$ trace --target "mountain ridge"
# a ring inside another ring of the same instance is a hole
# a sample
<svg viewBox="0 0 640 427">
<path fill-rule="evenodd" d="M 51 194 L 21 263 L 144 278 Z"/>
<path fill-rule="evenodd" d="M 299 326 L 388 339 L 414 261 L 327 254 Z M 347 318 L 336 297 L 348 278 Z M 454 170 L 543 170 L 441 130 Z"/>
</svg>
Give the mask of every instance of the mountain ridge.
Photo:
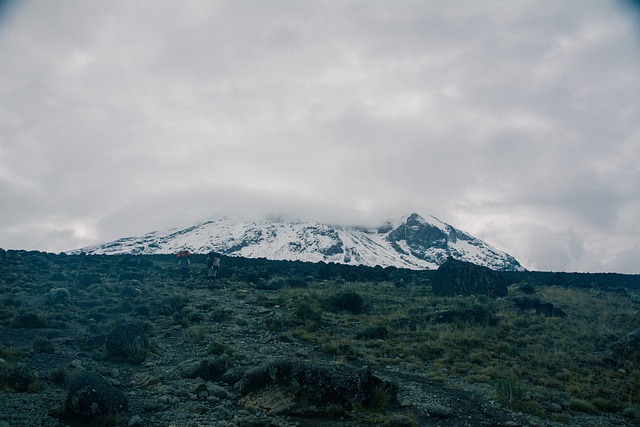
<svg viewBox="0 0 640 427">
<path fill-rule="evenodd" d="M 198 254 L 214 251 L 230 256 L 279 260 L 295 260 L 311 262 L 333 262 L 342 264 L 406 268 L 419 270 L 436 268 L 450 257 L 504 271 L 521 271 L 525 270 L 514 257 L 432 216 L 425 218 L 415 212 L 399 219 L 390 220 L 378 227 L 340 226 L 304 221 L 288 221 L 281 218 L 257 220 L 233 219 L 225 215 L 214 216 L 187 227 L 151 232 L 69 251 L 70 254 L 151 254 L 174 253 L 185 248 Z"/>
</svg>

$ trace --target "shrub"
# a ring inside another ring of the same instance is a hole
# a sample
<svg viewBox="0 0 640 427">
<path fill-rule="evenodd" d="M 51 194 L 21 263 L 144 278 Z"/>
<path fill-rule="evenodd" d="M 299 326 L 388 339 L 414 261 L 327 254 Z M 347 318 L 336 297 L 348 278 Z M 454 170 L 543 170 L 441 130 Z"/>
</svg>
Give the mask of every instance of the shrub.
<svg viewBox="0 0 640 427">
<path fill-rule="evenodd" d="M 598 409 L 605 412 L 617 413 L 622 411 L 624 408 L 624 404 L 618 400 L 612 399 L 601 398 L 594 399 L 591 403 Z"/>
<path fill-rule="evenodd" d="M 495 388 L 497 401 L 507 408 L 515 410 L 521 410 L 525 405 L 526 390 L 523 384 L 518 380 L 510 377 L 495 381 L 494 388 Z"/>
<path fill-rule="evenodd" d="M 318 305 L 311 302 L 305 299 L 301 299 L 294 302 L 293 316 L 294 316 L 296 320 L 310 326 L 319 326 L 321 322 L 322 318 L 322 311 Z"/>
<path fill-rule="evenodd" d="M 161 314 L 169 315 L 183 309 L 189 301 L 188 297 L 182 294 L 178 293 L 174 293 L 166 298 L 163 306 L 161 310 Z"/>
<path fill-rule="evenodd" d="M 393 394 L 389 387 L 384 385 L 380 385 L 375 388 L 371 397 L 370 408 L 373 412 L 379 413 L 383 413 L 387 409 L 394 398 Z"/>
<path fill-rule="evenodd" d="M 206 340 L 207 336 L 206 330 L 200 326 L 193 326 L 188 328 L 186 334 L 190 341 L 191 341 L 195 344 L 201 344 Z"/>
<path fill-rule="evenodd" d="M 572 410 L 585 413 L 592 414 L 596 414 L 599 412 L 597 407 L 590 402 L 586 400 L 580 399 L 574 399 L 569 402 L 569 406 Z"/>
<path fill-rule="evenodd" d="M 38 386 L 37 377 L 31 370 L 27 368 L 25 364 L 19 363 L 15 365 L 0 359 L 0 389 L 10 392 L 34 392 L 38 390 Z"/>
<path fill-rule="evenodd" d="M 47 321 L 45 316 L 34 313 L 23 313 L 15 316 L 10 326 L 15 329 L 24 328 L 28 329 L 43 328 L 47 326 Z"/>
<path fill-rule="evenodd" d="M 330 404 L 326 406 L 325 411 L 326 415 L 330 418 L 340 418 L 343 414 L 344 416 L 345 411 L 344 407 L 340 404 Z"/>
<path fill-rule="evenodd" d="M 435 323 L 449 323 L 482 325 L 495 326 L 499 324 L 499 319 L 496 314 L 492 312 L 489 308 L 482 306 L 477 306 L 467 309 L 454 309 L 438 313 L 435 319 Z"/>
<path fill-rule="evenodd" d="M 54 304 L 66 304 L 71 300 L 71 295 L 69 291 L 65 288 L 53 288 L 49 290 L 46 296 L 48 302 Z"/>
<path fill-rule="evenodd" d="M 91 285 L 94 284 L 98 284 L 102 282 L 102 275 L 98 273 L 84 273 L 78 276 L 78 282 L 82 287 L 86 287 Z"/>
<path fill-rule="evenodd" d="M 308 287 L 308 283 L 303 279 L 299 278 L 291 278 L 287 279 L 287 285 L 292 288 L 301 289 L 306 288 Z"/>
<path fill-rule="evenodd" d="M 232 356 L 234 352 L 233 348 L 230 347 L 222 343 L 216 342 L 211 342 L 207 349 L 207 353 L 213 355 L 221 355 L 225 354 L 229 356 Z"/>
<path fill-rule="evenodd" d="M 49 378 L 51 382 L 59 386 L 62 386 L 66 384 L 68 379 L 67 374 L 64 368 L 60 367 L 58 367 L 53 370 L 49 373 Z"/>
<path fill-rule="evenodd" d="M 343 291 L 333 295 L 331 295 L 325 298 L 323 302 L 324 307 L 329 311 L 336 312 L 346 311 L 355 314 L 362 314 L 365 310 L 365 303 L 363 297 L 358 293 L 351 291 Z"/>
<path fill-rule="evenodd" d="M 41 353 L 54 353 L 55 349 L 51 341 L 46 338 L 41 336 L 38 336 L 33 339 L 33 348 L 36 352 Z"/>
</svg>

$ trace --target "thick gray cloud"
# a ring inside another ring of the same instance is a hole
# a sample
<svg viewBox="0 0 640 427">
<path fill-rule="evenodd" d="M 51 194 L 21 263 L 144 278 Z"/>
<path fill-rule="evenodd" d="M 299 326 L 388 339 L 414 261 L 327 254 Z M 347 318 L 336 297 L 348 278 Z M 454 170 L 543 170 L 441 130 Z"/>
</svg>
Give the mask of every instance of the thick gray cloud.
<svg viewBox="0 0 640 427">
<path fill-rule="evenodd" d="M 373 223 L 414 211 L 434 215 L 514 255 L 529 269 L 639 273 L 640 201 L 640 18 L 629 2 L 537 1 L 340 1 L 93 1 L 6 1 L 0 14 L 0 247 L 58 251 L 200 220 L 222 209 L 238 215 L 286 214 L 303 219 L 348 223 Z"/>
</svg>

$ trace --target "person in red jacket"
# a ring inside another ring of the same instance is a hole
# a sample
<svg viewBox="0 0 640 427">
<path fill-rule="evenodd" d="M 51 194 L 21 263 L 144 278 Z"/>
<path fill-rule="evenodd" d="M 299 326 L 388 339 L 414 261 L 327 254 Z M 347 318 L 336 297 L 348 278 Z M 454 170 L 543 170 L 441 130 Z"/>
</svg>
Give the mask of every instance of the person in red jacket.
<svg viewBox="0 0 640 427">
<path fill-rule="evenodd" d="M 178 264 L 181 270 L 181 277 L 183 282 L 186 282 L 188 280 L 189 274 L 190 259 L 189 258 L 191 254 L 188 250 L 183 250 L 178 252 L 177 256 L 178 260 Z"/>
</svg>

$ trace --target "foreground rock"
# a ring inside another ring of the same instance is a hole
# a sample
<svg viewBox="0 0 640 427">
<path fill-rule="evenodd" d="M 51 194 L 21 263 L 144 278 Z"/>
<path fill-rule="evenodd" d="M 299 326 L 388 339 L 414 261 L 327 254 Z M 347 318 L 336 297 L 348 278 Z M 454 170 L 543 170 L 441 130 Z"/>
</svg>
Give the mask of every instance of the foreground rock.
<svg viewBox="0 0 640 427">
<path fill-rule="evenodd" d="M 107 357 L 115 360 L 139 364 L 144 361 L 148 353 L 148 341 L 145 334 L 144 326 L 141 322 L 133 321 L 124 321 L 117 324 L 107 337 L 106 342 Z"/>
<path fill-rule="evenodd" d="M 86 422 L 98 423 L 108 417 L 124 414 L 127 411 L 128 405 L 127 399 L 124 393 L 114 387 L 103 377 L 98 374 L 90 372 L 84 372 L 70 382 L 68 394 L 65 403 L 65 412 L 64 417 L 70 420 Z"/>
<path fill-rule="evenodd" d="M 245 406 L 264 409 L 272 413 L 292 414 L 321 413 L 334 409 L 349 410 L 355 407 L 373 408 L 378 407 L 383 408 L 396 401 L 398 389 L 394 383 L 377 378 L 368 368 L 356 369 L 343 365 L 316 365 L 303 361 L 288 359 L 284 360 L 275 360 L 248 371 L 243 375 L 240 385 L 240 393 L 245 396 L 242 401 Z"/>
</svg>

